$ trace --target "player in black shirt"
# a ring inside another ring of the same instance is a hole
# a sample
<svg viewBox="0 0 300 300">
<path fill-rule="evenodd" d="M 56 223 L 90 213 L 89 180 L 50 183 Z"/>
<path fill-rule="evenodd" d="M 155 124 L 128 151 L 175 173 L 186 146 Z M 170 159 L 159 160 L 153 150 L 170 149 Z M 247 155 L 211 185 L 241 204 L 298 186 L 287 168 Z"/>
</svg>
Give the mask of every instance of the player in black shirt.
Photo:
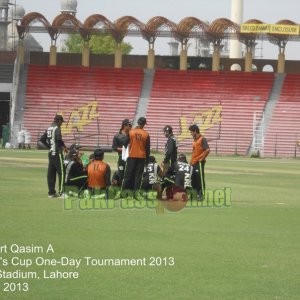
<svg viewBox="0 0 300 300">
<path fill-rule="evenodd" d="M 164 134 L 167 139 L 167 141 L 165 145 L 165 153 L 164 158 L 161 164 L 163 176 L 163 180 L 162 189 L 163 190 L 167 187 L 173 183 L 169 180 L 174 177 L 174 172 L 175 164 L 177 160 L 177 142 L 175 136 L 174 136 L 172 127 L 168 125 L 166 125 L 163 129 Z"/>
<path fill-rule="evenodd" d="M 153 185 L 159 183 L 159 180 L 162 174 L 162 171 L 159 165 L 158 165 L 154 156 L 149 156 L 149 160 L 147 164 L 144 169 L 143 177 L 142 188 L 143 190 L 147 190 L 152 189 Z"/>
<path fill-rule="evenodd" d="M 193 167 L 188 163 L 185 155 L 183 154 L 179 154 L 178 159 L 169 169 L 166 176 L 164 178 L 164 183 L 163 188 L 173 185 L 186 189 L 187 188 L 191 188 L 191 182 Z"/>
<path fill-rule="evenodd" d="M 175 185 L 181 187 L 185 189 L 187 188 L 191 188 L 191 184 L 193 168 L 187 161 L 186 157 L 184 154 L 180 154 L 179 153 L 178 160 L 175 164 L 174 171 L 175 175 L 175 179 L 174 181 Z"/>
<path fill-rule="evenodd" d="M 144 169 L 142 184 L 141 189 L 146 191 L 151 190 L 156 190 L 157 192 L 157 198 L 161 200 L 162 194 L 162 190 L 160 182 L 160 178 L 162 177 L 162 171 L 159 165 L 158 165 L 154 156 L 149 156 L 149 160 Z"/>
<path fill-rule="evenodd" d="M 163 173 L 166 174 L 166 173 L 170 166 L 171 168 L 173 165 L 177 160 L 177 142 L 175 136 L 174 136 L 172 127 L 167 125 L 168 126 L 165 126 L 163 130 L 164 134 L 167 139 L 167 141 L 165 145 L 165 154 L 163 162 L 162 161 L 161 165 L 163 169 Z"/>
<path fill-rule="evenodd" d="M 79 191 L 79 192 L 86 188 L 87 186 L 87 173 L 84 169 L 81 159 L 80 160 L 79 150 L 75 148 L 72 148 L 69 152 L 70 160 L 67 164 L 66 166 L 65 185 L 68 186 L 74 186 L 78 187 Z"/>
<path fill-rule="evenodd" d="M 128 142 L 128 133 L 132 126 L 132 123 L 128 120 L 130 119 L 124 119 L 122 122 L 122 126 L 119 132 L 114 136 L 113 140 L 112 149 L 118 153 L 118 163 L 117 163 L 119 174 L 119 181 L 121 184 L 124 177 L 124 173 L 125 169 L 126 161 L 122 159 L 122 152 L 123 146 L 127 146 Z"/>
<path fill-rule="evenodd" d="M 48 156 L 49 160 L 47 177 L 48 187 L 48 197 L 52 198 L 56 196 L 55 184 L 56 182 L 56 173 L 58 174 L 59 182 L 59 196 L 61 196 L 63 192 L 64 174 L 64 165 L 63 150 L 68 151 L 62 139 L 61 131 L 60 127 L 64 121 L 62 115 L 56 115 L 52 124 L 45 132 L 41 137 L 40 140 L 49 150 Z"/>
</svg>

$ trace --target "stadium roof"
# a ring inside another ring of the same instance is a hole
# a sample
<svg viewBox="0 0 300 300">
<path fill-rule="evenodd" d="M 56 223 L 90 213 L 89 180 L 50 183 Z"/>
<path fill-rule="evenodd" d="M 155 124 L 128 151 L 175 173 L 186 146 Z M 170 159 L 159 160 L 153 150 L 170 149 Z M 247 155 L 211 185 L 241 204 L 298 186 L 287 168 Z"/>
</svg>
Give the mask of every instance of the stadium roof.
<svg viewBox="0 0 300 300">
<path fill-rule="evenodd" d="M 24 38 L 25 32 L 38 33 L 48 32 L 54 42 L 60 34 L 67 33 L 79 33 L 86 42 L 93 35 L 101 35 L 105 34 L 112 35 L 117 42 L 121 42 L 125 36 L 141 36 L 150 43 L 154 43 L 157 37 L 172 37 L 184 44 L 191 38 L 204 38 L 215 43 L 219 43 L 224 39 L 238 39 L 239 41 L 248 45 L 252 43 L 256 40 L 267 40 L 280 46 L 285 45 L 287 41 L 300 41 L 300 34 L 272 33 L 264 33 L 260 32 L 252 33 L 245 33 L 241 31 L 241 26 L 225 18 L 220 18 L 215 20 L 210 24 L 207 23 L 194 17 L 187 17 L 183 19 L 177 24 L 167 18 L 160 16 L 153 17 L 146 24 L 131 16 L 124 16 L 113 22 L 102 15 L 98 14 L 91 15 L 82 23 L 73 15 L 63 13 L 55 17 L 51 24 L 42 14 L 36 12 L 32 12 L 25 15 L 17 27 L 20 39 Z M 278 25 L 293 25 L 300 26 L 296 23 L 289 20 L 281 20 L 276 23 Z M 245 22 L 244 24 L 264 24 L 261 20 L 252 19 Z"/>
</svg>

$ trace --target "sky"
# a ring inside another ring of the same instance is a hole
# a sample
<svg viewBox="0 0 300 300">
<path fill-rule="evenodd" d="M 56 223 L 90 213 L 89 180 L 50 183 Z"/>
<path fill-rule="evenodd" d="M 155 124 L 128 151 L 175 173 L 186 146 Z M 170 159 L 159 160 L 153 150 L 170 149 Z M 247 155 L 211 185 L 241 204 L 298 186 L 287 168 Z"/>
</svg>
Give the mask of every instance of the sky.
<svg viewBox="0 0 300 300">
<path fill-rule="evenodd" d="M 123 16 L 132 16 L 145 23 L 154 16 L 163 16 L 177 24 L 183 18 L 192 16 L 204 21 L 211 22 L 219 18 L 231 18 L 231 0 L 188 0 L 184 1 L 168 0 L 153 0 L 149 1 L 139 0 L 77 0 L 78 4 L 76 17 L 83 23 L 86 18 L 95 13 L 102 14 L 112 22 Z M 271 0 L 244 0 L 244 7 L 243 22 L 253 18 L 258 19 L 266 23 L 275 23 L 280 20 L 288 19 L 300 24 L 300 0 L 294 0 L 277 1 Z M 42 14 L 52 23 L 53 19 L 60 13 L 61 4 L 61 0 L 10 0 L 24 7 L 26 13 L 33 12 L 38 12 Z M 258 58 L 262 58 L 277 59 L 278 53 L 278 47 L 264 40 L 263 44 L 258 46 L 256 50 L 256 54 Z M 124 41 L 130 43 L 134 48 L 131 54 L 147 54 L 148 48 L 148 43 L 140 37 L 128 37 Z M 300 42 L 289 42 L 286 47 L 286 59 L 295 60 L 300 60 Z M 155 53 L 158 55 L 166 55 L 170 54 L 168 44 L 170 38 L 158 38 L 155 43 Z M 36 34 L 35 37 L 42 45 L 47 52 L 50 44 L 50 37 L 46 34 Z M 193 49 L 189 49 L 188 55 L 194 55 Z"/>
</svg>

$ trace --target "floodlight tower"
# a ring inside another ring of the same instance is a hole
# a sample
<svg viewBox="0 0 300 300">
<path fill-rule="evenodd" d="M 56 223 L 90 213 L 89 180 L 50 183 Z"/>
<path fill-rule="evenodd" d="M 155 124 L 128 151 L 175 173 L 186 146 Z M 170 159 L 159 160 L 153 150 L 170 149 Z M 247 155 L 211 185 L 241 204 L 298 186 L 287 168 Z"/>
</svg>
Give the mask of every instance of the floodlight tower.
<svg viewBox="0 0 300 300">
<path fill-rule="evenodd" d="M 5 51 L 7 48 L 7 31 L 9 23 L 8 16 L 9 4 L 9 0 L 0 0 L 0 50 Z"/>
<path fill-rule="evenodd" d="M 244 0 L 232 0 L 231 3 L 231 21 L 232 21 L 238 24 L 242 24 L 243 20 L 243 14 Z M 242 58 L 242 50 L 241 43 L 237 40 L 231 40 L 230 43 L 230 58 Z"/>
<path fill-rule="evenodd" d="M 77 0 L 61 0 L 61 14 L 68 14 L 73 16 L 76 17 L 77 9 L 77 4 L 78 6 Z M 68 40 L 69 35 L 67 34 L 62 34 L 60 37 L 60 47 L 61 49 L 66 46 L 65 45 L 66 40 Z M 71 23 L 67 22 L 66 21 L 64 25 L 71 25 Z"/>
<path fill-rule="evenodd" d="M 77 10 L 77 4 L 78 6 L 77 0 L 61 0 L 61 13 L 64 14 L 70 14 L 74 16 L 76 16 Z"/>
</svg>

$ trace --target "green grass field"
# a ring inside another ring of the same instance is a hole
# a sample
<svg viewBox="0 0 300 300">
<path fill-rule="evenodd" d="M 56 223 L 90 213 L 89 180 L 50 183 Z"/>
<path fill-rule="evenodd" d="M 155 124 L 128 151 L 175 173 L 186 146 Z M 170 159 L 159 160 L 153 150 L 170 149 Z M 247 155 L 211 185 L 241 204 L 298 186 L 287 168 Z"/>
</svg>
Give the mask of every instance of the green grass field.
<svg viewBox="0 0 300 300">
<path fill-rule="evenodd" d="M 0 278 L 0 299 L 188 299 L 300 299 L 300 160 L 251 159 L 240 157 L 209 157 L 206 166 L 206 182 L 209 189 L 232 188 L 231 207 L 186 208 L 176 213 L 155 214 L 155 209 L 121 209 L 116 201 L 116 208 L 107 210 L 64 210 L 63 199 L 48 199 L 46 182 L 47 162 L 47 153 L 43 151 L 0 150 L 0 215 L 1 221 L 0 238 L 0 270 L 8 272 L 19 271 L 36 273 L 39 278 L 25 279 Z M 87 266 L 84 257 L 118 259 L 144 259 L 146 266 Z M 37 257 L 58 260 L 62 257 L 81 260 L 80 266 L 36 266 Z M 44 278 L 43 271 L 47 273 L 57 270 L 61 272 L 79 272 L 79 279 L 54 279 Z M 43 246 L 44 253 L 12 253 L 10 247 L 15 244 L 21 246 Z M 116 154 L 106 154 L 105 159 L 115 169 Z M 45 253 L 49 243 L 53 246 L 54 252 Z M 150 266 L 151 257 L 155 257 L 158 265 Z M 28 291 L 18 291 L 26 288 L 24 283 L 28 283 Z M 17 289 L 10 292 L 3 289 Z M 32 264 L 26 268 L 25 263 Z"/>
</svg>

